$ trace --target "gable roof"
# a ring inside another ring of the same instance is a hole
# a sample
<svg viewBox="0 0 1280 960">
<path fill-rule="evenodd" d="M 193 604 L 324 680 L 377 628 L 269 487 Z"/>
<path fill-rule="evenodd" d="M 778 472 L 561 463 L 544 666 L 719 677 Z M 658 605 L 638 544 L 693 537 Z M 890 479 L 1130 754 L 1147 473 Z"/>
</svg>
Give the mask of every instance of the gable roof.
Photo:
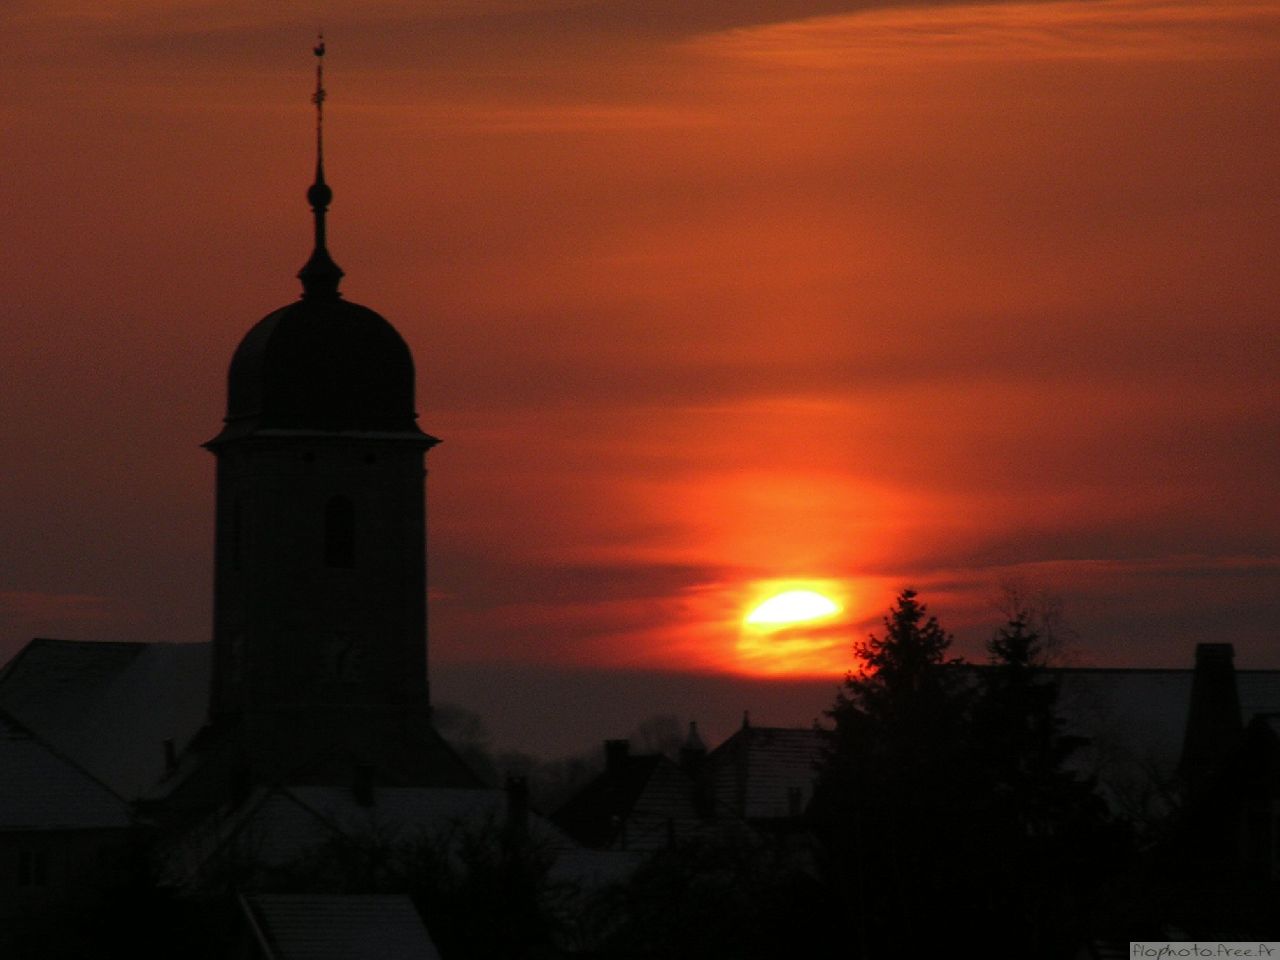
<svg viewBox="0 0 1280 960">
<path fill-rule="evenodd" d="M 811 800 L 819 765 L 826 753 L 831 734 L 819 728 L 792 728 L 758 727 L 745 724 L 707 756 L 706 763 L 712 791 L 716 800 L 747 820 L 781 819 L 800 815 Z"/>
<path fill-rule="evenodd" d="M 314 895 L 258 894 L 240 897 L 240 901 L 257 944 L 267 960 L 439 960 L 440 955 L 410 898 L 402 895 Z"/>
<path fill-rule="evenodd" d="M 552 814 L 551 819 L 575 840 L 589 847 L 634 850 L 655 850 L 667 846 L 673 838 L 685 837 L 699 830 L 709 813 L 699 801 L 698 785 L 692 776 L 663 754 L 633 755 L 625 753 L 614 758 L 608 768 L 591 781 Z"/>
<path fill-rule="evenodd" d="M 0 709 L 0 831 L 42 831 L 96 829 L 126 829 L 131 822 L 127 803 L 103 784 L 40 739 Z"/>
<path fill-rule="evenodd" d="M 33 640 L 0 671 L 0 706 L 121 796 L 131 800 L 140 796 L 165 773 L 164 741 L 172 739 L 180 752 L 203 724 L 207 714 L 210 644 L 108 643 L 39 639 Z"/>
</svg>

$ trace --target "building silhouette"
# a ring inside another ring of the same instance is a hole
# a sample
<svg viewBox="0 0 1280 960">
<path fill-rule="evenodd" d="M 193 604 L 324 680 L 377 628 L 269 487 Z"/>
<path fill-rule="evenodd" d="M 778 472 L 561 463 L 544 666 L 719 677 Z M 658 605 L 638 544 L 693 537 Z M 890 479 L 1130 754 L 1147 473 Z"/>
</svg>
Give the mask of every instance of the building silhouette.
<svg viewBox="0 0 1280 960">
<path fill-rule="evenodd" d="M 307 194 L 314 222 L 314 251 L 300 271 L 301 298 L 268 314 L 247 332 L 229 363 L 225 426 L 206 446 L 217 459 L 213 618 L 209 730 L 196 747 L 213 776 L 196 766 L 169 795 L 174 805 L 199 807 L 226 800 L 216 786 L 288 782 L 296 784 L 383 783 L 401 786 L 479 786 L 478 782 L 430 727 L 426 623 L 425 455 L 438 441 L 416 425 L 414 364 L 410 350 L 394 327 L 375 311 L 345 299 L 339 289 L 343 273 L 327 249 L 326 214 L 334 194 L 324 177 L 322 124 L 324 91 L 317 57 L 317 170 Z"/>
<path fill-rule="evenodd" d="M 419 840 L 423 831 L 470 822 L 476 829 L 511 818 L 507 794 L 482 783 L 432 727 L 427 665 L 425 455 L 438 441 L 417 426 L 413 356 L 397 330 L 378 313 L 341 296 L 342 272 L 327 250 L 326 217 L 333 195 L 323 173 L 323 43 L 316 48 L 316 176 L 308 191 L 315 246 L 300 272 L 301 296 L 252 325 L 230 359 L 224 426 L 205 446 L 216 459 L 213 642 L 196 644 L 99 643 L 35 639 L 0 672 L 0 955 L 76 955 L 73 940 L 50 941 L 63 918 L 142 871 L 167 888 L 208 896 L 271 885 L 271 870 L 322 845 Z M 312 908 L 317 901 L 240 897 L 248 929 L 287 922 L 281 904 Z M 404 910 L 399 900 L 325 907 L 331 920 Z M 519 820 L 554 847 L 573 844 L 522 808 Z M 424 932 L 405 957 L 437 957 Z M 236 956 L 281 956 L 259 946 Z"/>
<path fill-rule="evenodd" d="M 605 768 L 553 811 L 550 818 L 572 838 L 587 847 L 614 850 L 659 850 L 688 839 L 744 836 L 748 830 L 758 836 L 804 832 L 804 816 L 813 795 L 818 769 L 830 747 L 830 732 L 819 728 L 786 728 L 753 726 L 744 712 L 742 727 L 709 752 L 692 721 L 677 759 L 658 753 L 634 754 L 627 740 L 606 740 L 604 746 Z"/>
</svg>

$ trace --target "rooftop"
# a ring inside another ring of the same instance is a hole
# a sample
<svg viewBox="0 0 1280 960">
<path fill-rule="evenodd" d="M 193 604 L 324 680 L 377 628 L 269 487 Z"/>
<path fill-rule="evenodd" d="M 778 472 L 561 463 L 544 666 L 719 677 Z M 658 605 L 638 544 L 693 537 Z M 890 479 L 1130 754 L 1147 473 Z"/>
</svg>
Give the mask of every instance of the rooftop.
<svg viewBox="0 0 1280 960">
<path fill-rule="evenodd" d="M 32 641 L 0 671 L 0 707 L 124 798 L 138 798 L 165 774 L 165 740 L 172 740 L 176 751 L 182 751 L 204 723 L 208 707 L 210 644 L 160 644 L 83 642 L 39 638 Z"/>
<path fill-rule="evenodd" d="M 0 710 L 0 779 L 0 831 L 30 830 L 51 831 L 95 829 L 126 829 L 130 824 L 129 808 L 124 800 L 7 714 Z"/>
<path fill-rule="evenodd" d="M 257 944 L 266 960 L 439 960 L 440 956 L 410 898 L 398 895 L 316 895 L 259 894 L 241 897 L 241 904 L 250 922 Z"/>
</svg>

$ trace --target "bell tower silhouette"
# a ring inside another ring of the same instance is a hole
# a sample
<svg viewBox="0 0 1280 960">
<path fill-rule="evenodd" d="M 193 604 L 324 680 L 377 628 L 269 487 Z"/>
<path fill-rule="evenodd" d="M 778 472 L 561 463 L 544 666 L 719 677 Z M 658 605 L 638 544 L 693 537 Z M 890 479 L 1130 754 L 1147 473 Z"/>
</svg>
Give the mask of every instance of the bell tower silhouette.
<svg viewBox="0 0 1280 960">
<path fill-rule="evenodd" d="M 323 146 L 323 38 L 316 47 L 316 171 L 307 195 L 314 217 L 314 250 L 300 273 L 301 298 L 267 315 L 246 334 L 230 362 L 225 427 L 205 445 L 216 457 L 214 631 L 211 718 L 215 725 L 242 724 L 259 731 L 291 715 L 294 728 L 316 724 L 318 717 L 363 715 L 411 712 L 424 720 L 429 710 L 426 621 L 425 453 L 439 441 L 416 426 L 413 356 L 396 330 L 377 312 L 344 299 L 338 288 L 344 274 L 327 251 L 326 214 L 334 194 L 325 180 Z"/>
</svg>

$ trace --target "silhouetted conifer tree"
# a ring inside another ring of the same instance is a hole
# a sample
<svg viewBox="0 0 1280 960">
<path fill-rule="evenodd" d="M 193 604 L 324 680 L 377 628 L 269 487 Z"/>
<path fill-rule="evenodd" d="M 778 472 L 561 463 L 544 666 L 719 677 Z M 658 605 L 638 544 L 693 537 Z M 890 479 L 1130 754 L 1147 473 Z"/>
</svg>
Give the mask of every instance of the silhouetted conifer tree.
<svg viewBox="0 0 1280 960">
<path fill-rule="evenodd" d="M 1072 775 L 1063 765 L 1081 742 L 1065 735 L 1057 714 L 1057 687 L 1043 669 L 1043 647 L 1026 612 L 1017 612 L 989 643 L 990 665 L 980 669 L 948 657 L 951 640 L 912 589 L 902 592 L 884 620 L 885 632 L 854 645 L 860 669 L 848 675 L 829 714 L 835 725 L 834 746 L 822 772 L 811 813 L 825 847 L 827 872 L 853 918 L 855 952 L 864 958 L 966 948 L 983 956 L 1057 956 L 1079 944 L 1085 933 L 1087 894 L 1123 846 L 1091 784 Z"/>
<path fill-rule="evenodd" d="M 884 621 L 885 633 L 854 645 L 860 669 L 848 675 L 829 715 L 836 725 L 834 746 L 823 773 L 813 807 L 815 824 L 827 842 L 828 866 L 834 883 L 848 901 L 862 956 L 877 956 L 953 930 L 961 915 L 955 909 L 957 888 L 964 882 L 962 845 L 972 794 L 967 722 L 970 693 L 948 652 L 952 641 L 911 588 L 903 591 Z"/>
<path fill-rule="evenodd" d="M 1018 608 L 988 642 L 989 666 L 982 671 L 972 719 L 974 759 L 981 791 L 974 814 L 975 842 L 988 853 L 981 861 L 982 909 L 990 915 L 995 940 L 1007 951 L 1050 957 L 1066 953 L 1088 933 L 1089 894 L 1125 852 L 1127 834 L 1111 821 L 1106 805 L 1095 793 L 1093 783 L 1074 774 L 1065 763 L 1086 742 L 1065 732 L 1058 710 L 1058 682 L 1044 667 L 1044 647 L 1027 610 Z"/>
<path fill-rule="evenodd" d="M 1053 817 L 1052 800 L 1057 788 L 1075 779 L 1062 770 L 1062 764 L 1084 741 L 1064 735 L 1057 711 L 1058 683 L 1042 669 L 1040 641 L 1025 612 L 1019 611 L 988 642 L 990 665 L 981 675 L 980 695 L 974 709 L 974 732 L 985 777 L 992 787 L 993 798 L 1006 806 L 1012 828 L 1028 833 L 1040 832 Z"/>
</svg>

